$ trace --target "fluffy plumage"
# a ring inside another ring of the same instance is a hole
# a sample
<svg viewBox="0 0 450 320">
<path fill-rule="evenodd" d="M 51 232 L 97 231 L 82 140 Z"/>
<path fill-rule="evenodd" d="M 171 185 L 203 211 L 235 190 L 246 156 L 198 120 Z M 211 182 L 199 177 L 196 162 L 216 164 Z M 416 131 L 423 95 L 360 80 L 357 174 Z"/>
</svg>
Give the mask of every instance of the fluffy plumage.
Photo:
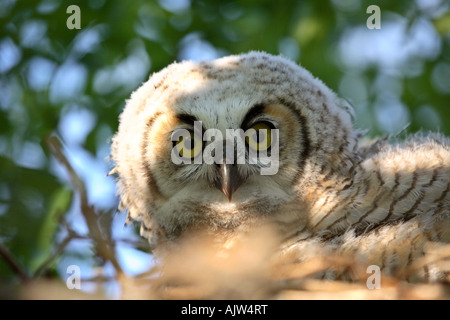
<svg viewBox="0 0 450 320">
<path fill-rule="evenodd" d="M 209 61 L 175 63 L 156 73 L 133 94 L 121 116 L 119 130 L 113 139 L 112 156 L 118 175 L 118 188 L 121 199 L 120 209 L 128 209 L 129 220 L 141 221 L 141 234 L 149 239 L 152 246 L 158 248 L 175 241 L 183 234 L 203 228 L 226 237 L 268 222 L 285 238 L 281 252 L 299 261 L 311 255 L 311 250 L 303 250 L 311 245 L 320 250 L 358 257 L 368 265 L 377 264 L 388 274 L 395 275 L 423 254 L 425 245 L 428 241 L 449 243 L 450 239 L 450 140 L 438 134 L 423 136 L 416 135 L 392 145 L 381 143 L 363 146 L 359 143 L 360 131 L 353 129 L 353 108 L 306 70 L 282 57 L 255 52 Z M 217 185 L 224 172 L 217 164 L 176 164 L 171 161 L 171 133 L 178 128 L 191 128 L 193 119 L 201 121 L 204 129 L 217 129 L 225 135 L 226 129 L 247 129 L 247 123 L 268 122 L 279 131 L 279 168 L 275 175 L 259 175 L 260 164 L 237 164 L 232 167 L 240 182 L 230 200 Z M 436 269 L 431 276 L 429 267 L 420 277 L 440 279 L 446 275 Z"/>
</svg>

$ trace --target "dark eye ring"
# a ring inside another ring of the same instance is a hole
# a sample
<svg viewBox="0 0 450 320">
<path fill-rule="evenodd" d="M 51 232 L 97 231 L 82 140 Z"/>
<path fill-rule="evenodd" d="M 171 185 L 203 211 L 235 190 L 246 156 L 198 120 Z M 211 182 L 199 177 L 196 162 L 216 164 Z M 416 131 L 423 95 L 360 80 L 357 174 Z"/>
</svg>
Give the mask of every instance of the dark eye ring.
<svg viewBox="0 0 450 320">
<path fill-rule="evenodd" d="M 256 151 L 263 151 L 270 150 L 272 143 L 272 129 L 275 129 L 275 126 L 271 122 L 265 121 L 255 122 L 250 128 L 247 129 L 245 138 L 246 144 L 248 147 Z"/>
</svg>

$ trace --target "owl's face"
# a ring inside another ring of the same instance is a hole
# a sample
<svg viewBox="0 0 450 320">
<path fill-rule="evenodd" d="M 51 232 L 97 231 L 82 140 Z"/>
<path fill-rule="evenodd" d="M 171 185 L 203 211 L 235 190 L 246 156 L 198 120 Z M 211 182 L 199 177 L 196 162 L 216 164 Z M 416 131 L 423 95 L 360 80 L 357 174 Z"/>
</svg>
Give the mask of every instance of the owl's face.
<svg viewBox="0 0 450 320">
<path fill-rule="evenodd" d="M 306 181 L 305 167 L 319 163 L 338 167 L 342 156 L 352 148 L 351 129 L 351 110 L 318 80 L 312 77 L 309 72 L 282 58 L 253 52 L 245 55 L 228 57 L 203 63 L 185 62 L 171 65 L 155 75 L 132 95 L 122 115 L 119 130 L 113 141 L 112 153 L 119 175 L 118 187 L 122 197 L 122 206 L 129 209 L 129 217 L 143 222 L 141 231 L 157 244 L 161 239 L 174 238 L 191 228 L 205 226 L 215 229 L 232 230 L 241 226 L 247 221 L 279 215 L 288 210 L 292 211 L 292 204 L 301 205 L 301 181 Z"/>
</svg>

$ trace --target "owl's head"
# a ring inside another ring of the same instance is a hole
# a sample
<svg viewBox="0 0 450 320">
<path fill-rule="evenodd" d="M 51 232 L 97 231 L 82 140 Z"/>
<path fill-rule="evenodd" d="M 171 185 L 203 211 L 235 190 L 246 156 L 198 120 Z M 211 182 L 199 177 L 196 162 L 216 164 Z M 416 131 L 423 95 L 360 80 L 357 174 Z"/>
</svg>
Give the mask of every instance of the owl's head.
<svg viewBox="0 0 450 320">
<path fill-rule="evenodd" d="M 164 240 L 176 238 L 187 230 L 205 226 L 213 230 L 232 230 L 240 228 L 245 224 L 295 211 L 305 201 L 302 197 L 313 172 L 327 170 L 343 171 L 355 145 L 356 139 L 352 127 L 352 108 L 305 69 L 282 57 L 256 52 L 245 54 L 197 63 L 189 61 L 175 63 L 156 73 L 131 96 L 120 118 L 119 130 L 113 139 L 112 154 L 118 173 L 118 188 L 121 198 L 121 209 L 129 208 L 129 219 L 141 221 L 141 232 L 154 245 Z"/>
</svg>

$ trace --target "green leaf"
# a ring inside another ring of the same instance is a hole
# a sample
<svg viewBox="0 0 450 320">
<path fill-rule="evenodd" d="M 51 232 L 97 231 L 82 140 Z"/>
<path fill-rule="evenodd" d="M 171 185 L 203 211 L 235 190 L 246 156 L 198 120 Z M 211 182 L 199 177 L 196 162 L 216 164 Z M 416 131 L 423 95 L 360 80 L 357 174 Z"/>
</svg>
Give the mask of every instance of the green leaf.
<svg viewBox="0 0 450 320">
<path fill-rule="evenodd" d="M 64 187 L 61 187 L 54 192 L 51 197 L 50 202 L 46 216 L 44 217 L 39 231 L 37 235 L 36 248 L 37 249 L 36 254 L 31 262 L 30 268 L 34 270 L 40 266 L 41 264 L 48 256 L 51 253 L 56 232 L 57 232 L 61 216 L 68 211 L 69 208 L 72 201 L 72 191 Z"/>
</svg>

